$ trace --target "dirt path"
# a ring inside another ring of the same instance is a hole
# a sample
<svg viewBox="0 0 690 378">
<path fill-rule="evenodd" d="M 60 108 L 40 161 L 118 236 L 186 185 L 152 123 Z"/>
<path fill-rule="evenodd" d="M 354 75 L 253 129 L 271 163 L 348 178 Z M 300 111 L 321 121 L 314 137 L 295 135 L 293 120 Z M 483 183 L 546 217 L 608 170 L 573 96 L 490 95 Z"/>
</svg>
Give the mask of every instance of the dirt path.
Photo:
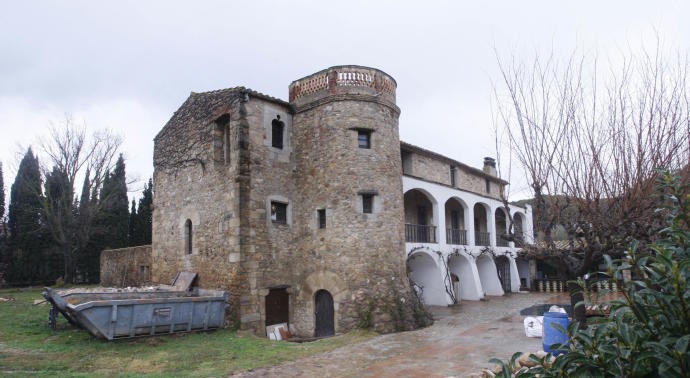
<svg viewBox="0 0 690 378">
<path fill-rule="evenodd" d="M 379 336 L 364 342 L 349 345 L 331 351 L 270 367 L 233 375 L 235 377 L 387 377 L 393 378 L 414 377 L 462 377 L 493 365 L 487 362 L 492 356 L 507 360 L 515 351 L 532 352 L 541 349 L 541 338 L 525 338 L 520 310 L 535 304 L 548 303 L 563 303 L 565 297 L 552 294 L 515 294 L 503 297 L 492 297 L 486 302 L 463 301 L 459 306 L 431 308 L 436 320 L 433 326 L 420 330 Z"/>
</svg>

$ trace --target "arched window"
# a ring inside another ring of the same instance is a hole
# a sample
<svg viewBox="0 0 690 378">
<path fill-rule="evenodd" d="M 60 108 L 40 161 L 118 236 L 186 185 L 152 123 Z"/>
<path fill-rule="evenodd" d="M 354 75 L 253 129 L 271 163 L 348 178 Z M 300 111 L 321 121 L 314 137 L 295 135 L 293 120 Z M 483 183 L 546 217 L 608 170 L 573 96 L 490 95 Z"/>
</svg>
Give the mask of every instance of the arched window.
<svg viewBox="0 0 690 378">
<path fill-rule="evenodd" d="M 192 227 L 192 223 L 190 219 L 187 219 L 185 223 L 185 250 L 187 254 L 192 254 L 192 246 L 193 248 L 192 239 L 193 231 Z"/>
<path fill-rule="evenodd" d="M 280 120 L 280 115 L 277 115 L 275 119 L 272 120 L 272 146 L 281 150 L 284 146 L 284 130 L 285 126 L 284 122 Z"/>
</svg>

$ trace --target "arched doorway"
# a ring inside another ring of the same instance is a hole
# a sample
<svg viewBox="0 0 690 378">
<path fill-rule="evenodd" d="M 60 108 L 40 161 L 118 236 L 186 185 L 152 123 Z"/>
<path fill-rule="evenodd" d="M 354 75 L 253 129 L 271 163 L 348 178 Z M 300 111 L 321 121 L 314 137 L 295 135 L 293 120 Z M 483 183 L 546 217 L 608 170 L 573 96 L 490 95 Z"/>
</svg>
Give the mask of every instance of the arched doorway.
<svg viewBox="0 0 690 378">
<path fill-rule="evenodd" d="M 482 288 L 486 295 L 500 296 L 504 294 L 504 291 L 502 290 L 501 283 L 498 277 L 495 261 L 490 257 L 486 255 L 483 255 L 477 258 L 476 263 Z"/>
<path fill-rule="evenodd" d="M 434 259 L 429 254 L 422 252 L 417 252 L 408 257 L 407 263 L 408 277 L 413 283 L 417 292 L 425 304 L 443 306 L 448 305 L 446 289 L 441 272 Z"/>
<path fill-rule="evenodd" d="M 496 267 L 499 280 L 504 293 L 510 293 L 511 289 L 510 260 L 505 256 L 498 256 L 495 260 Z"/>
<path fill-rule="evenodd" d="M 476 284 L 472 269 L 472 265 L 466 256 L 460 254 L 454 255 L 449 258 L 448 269 L 458 277 L 458 282 L 457 299 L 479 300 L 481 298 L 481 294 Z"/>
<path fill-rule="evenodd" d="M 315 337 L 320 337 L 331 336 L 335 334 L 334 327 L 334 304 L 332 295 L 326 290 L 318 290 L 315 294 L 314 300 L 315 318 Z"/>
</svg>

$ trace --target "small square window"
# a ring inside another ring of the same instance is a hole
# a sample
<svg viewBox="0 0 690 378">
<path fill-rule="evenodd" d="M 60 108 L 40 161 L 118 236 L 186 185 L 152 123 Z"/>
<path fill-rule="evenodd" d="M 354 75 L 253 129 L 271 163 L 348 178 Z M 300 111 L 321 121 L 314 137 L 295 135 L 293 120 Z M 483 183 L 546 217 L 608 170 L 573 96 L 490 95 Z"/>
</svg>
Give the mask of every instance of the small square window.
<svg viewBox="0 0 690 378">
<path fill-rule="evenodd" d="M 366 149 L 370 149 L 371 147 L 371 131 L 369 130 L 365 130 L 362 129 L 358 130 L 358 144 L 359 148 Z"/>
<path fill-rule="evenodd" d="M 362 212 L 368 214 L 374 213 L 373 212 L 373 201 L 374 195 L 372 194 L 362 194 Z"/>
<path fill-rule="evenodd" d="M 318 226 L 321 230 L 322 229 L 326 228 L 326 210 L 324 209 L 319 209 L 317 210 L 318 222 Z"/>
<path fill-rule="evenodd" d="M 278 202 L 271 202 L 271 221 L 276 224 L 287 224 L 287 204 Z"/>
</svg>

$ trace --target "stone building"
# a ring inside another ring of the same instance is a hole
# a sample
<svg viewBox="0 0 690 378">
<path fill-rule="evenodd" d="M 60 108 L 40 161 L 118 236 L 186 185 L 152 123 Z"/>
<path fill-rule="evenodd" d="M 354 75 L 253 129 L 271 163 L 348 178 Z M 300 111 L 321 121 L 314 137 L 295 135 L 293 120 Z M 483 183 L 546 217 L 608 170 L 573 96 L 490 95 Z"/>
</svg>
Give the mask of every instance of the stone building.
<svg viewBox="0 0 690 378">
<path fill-rule="evenodd" d="M 429 304 L 449 304 L 461 298 L 477 299 L 484 294 L 498 294 L 481 273 L 486 264 L 472 260 L 476 250 L 477 257 L 487 256 L 479 246 L 490 233 L 506 232 L 506 217 L 500 218 L 500 193 L 506 183 L 491 173 L 473 168 L 399 141 L 395 80 L 380 70 L 358 66 L 335 66 L 290 83 L 288 102 L 241 87 L 191 94 L 154 139 L 154 200 L 151 281 L 164 283 L 181 270 L 198 272 L 198 286 L 227 289 L 231 294 L 230 318 L 261 335 L 266 325 L 289 321 L 302 336 L 327 335 L 352 329 L 367 316 L 379 330 L 390 331 L 399 327 L 399 314 L 411 292 L 406 269 Z M 504 247 L 501 239 L 492 239 L 486 246 L 500 255 L 508 255 L 508 269 L 517 276 L 512 244 Z M 461 255 L 469 261 L 452 267 L 461 285 L 443 283 L 450 271 L 438 261 Z M 438 296 L 435 289 L 456 287 L 461 295 Z M 445 206 L 446 216 L 439 217 L 438 203 Z M 524 230 L 532 228 L 523 220 Z M 444 237 L 451 242 L 439 243 Z"/>
</svg>

